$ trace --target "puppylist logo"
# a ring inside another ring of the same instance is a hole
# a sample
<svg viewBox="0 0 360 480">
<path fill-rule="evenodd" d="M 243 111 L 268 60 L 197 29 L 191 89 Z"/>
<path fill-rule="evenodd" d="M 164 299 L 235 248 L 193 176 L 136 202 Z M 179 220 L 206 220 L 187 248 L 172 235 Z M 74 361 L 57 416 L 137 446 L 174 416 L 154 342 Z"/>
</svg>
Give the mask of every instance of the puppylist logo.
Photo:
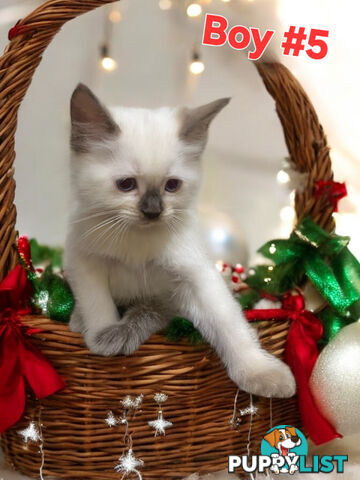
<svg viewBox="0 0 360 480">
<path fill-rule="evenodd" d="M 287 425 L 279 425 L 269 430 L 264 436 L 261 443 L 261 455 L 243 456 L 239 456 L 233 455 L 228 457 L 228 472 L 233 473 L 240 467 L 247 473 L 264 473 L 268 468 L 276 475 L 284 473 L 293 475 L 295 472 L 306 473 L 344 473 L 344 465 L 348 460 L 348 455 L 334 455 L 312 456 L 312 465 L 307 465 L 306 461 L 308 450 L 307 440 L 301 431 L 295 427 Z"/>
</svg>

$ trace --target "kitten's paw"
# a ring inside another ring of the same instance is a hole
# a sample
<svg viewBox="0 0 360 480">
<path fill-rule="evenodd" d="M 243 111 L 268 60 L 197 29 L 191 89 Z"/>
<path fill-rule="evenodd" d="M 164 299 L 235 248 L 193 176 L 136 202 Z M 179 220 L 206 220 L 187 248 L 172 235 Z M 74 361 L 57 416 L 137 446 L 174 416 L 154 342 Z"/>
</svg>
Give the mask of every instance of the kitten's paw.
<svg viewBox="0 0 360 480">
<path fill-rule="evenodd" d="M 239 388 L 253 394 L 265 397 L 270 397 L 285 398 L 292 397 L 296 392 L 296 383 L 290 368 L 284 363 L 275 357 L 267 353 L 259 352 L 254 358 L 246 372 L 242 372 L 241 376 L 230 374 L 231 378 L 238 384 Z"/>
<path fill-rule="evenodd" d="M 69 326 L 70 331 L 74 332 L 78 332 L 82 333 L 84 330 L 84 324 L 82 319 L 79 313 L 75 310 L 74 310 L 72 314 L 70 319 Z"/>
<path fill-rule="evenodd" d="M 112 325 L 98 332 L 94 335 L 85 334 L 85 340 L 89 349 L 94 353 L 104 356 L 113 356 L 121 354 L 125 355 L 129 355 L 135 352 L 141 344 L 134 335 L 130 335 L 128 329 L 123 324 L 115 324 L 117 325 Z"/>
</svg>

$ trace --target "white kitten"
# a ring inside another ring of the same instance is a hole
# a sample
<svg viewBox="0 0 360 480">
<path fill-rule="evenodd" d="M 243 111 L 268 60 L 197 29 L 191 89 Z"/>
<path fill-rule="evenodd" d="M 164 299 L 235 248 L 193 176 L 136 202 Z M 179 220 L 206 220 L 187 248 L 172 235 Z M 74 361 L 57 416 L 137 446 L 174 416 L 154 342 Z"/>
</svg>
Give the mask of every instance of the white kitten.
<svg viewBox="0 0 360 480">
<path fill-rule="evenodd" d="M 247 323 L 238 304 L 233 298 L 220 275 L 206 255 L 198 234 L 195 204 L 201 176 L 201 156 L 206 143 L 209 124 L 218 112 L 228 103 L 230 99 L 221 99 L 195 109 L 178 109 L 164 108 L 153 110 L 123 108 L 117 110 L 115 121 L 86 86 L 79 85 L 73 94 L 71 102 L 72 133 L 71 142 L 73 153 L 71 168 L 74 201 L 65 254 L 65 272 L 76 297 L 76 307 L 71 319 L 71 328 L 82 332 L 89 349 L 101 355 L 131 354 L 155 332 L 165 327 L 173 316 L 178 315 L 189 318 L 207 341 L 213 346 L 224 363 L 232 380 L 243 390 L 265 396 L 292 396 L 295 391 L 295 383 L 289 367 L 260 348 L 255 331 Z M 116 305 L 129 307 L 121 318 Z"/>
</svg>

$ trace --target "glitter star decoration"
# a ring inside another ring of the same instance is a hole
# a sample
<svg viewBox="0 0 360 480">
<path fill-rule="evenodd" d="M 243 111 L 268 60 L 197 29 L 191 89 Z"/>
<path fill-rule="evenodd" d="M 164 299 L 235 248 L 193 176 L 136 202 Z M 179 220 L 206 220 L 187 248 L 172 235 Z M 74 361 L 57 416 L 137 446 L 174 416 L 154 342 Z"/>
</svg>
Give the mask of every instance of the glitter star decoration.
<svg viewBox="0 0 360 480">
<path fill-rule="evenodd" d="M 32 421 L 26 429 L 16 432 L 20 435 L 23 436 L 24 442 L 27 444 L 29 440 L 34 441 L 32 442 L 37 442 L 42 439 L 39 430 L 36 425 L 34 421 Z"/>
<path fill-rule="evenodd" d="M 241 409 L 239 410 L 240 416 L 252 415 L 256 415 L 258 411 L 258 407 L 257 407 L 253 405 L 249 405 L 251 406 L 244 408 L 246 409 Z"/>
<path fill-rule="evenodd" d="M 167 401 L 168 397 L 165 393 L 156 393 L 153 398 L 157 404 L 161 404 Z"/>
<path fill-rule="evenodd" d="M 155 437 L 158 435 L 165 435 L 165 429 L 173 426 L 172 422 L 170 422 L 164 419 L 163 416 L 162 412 L 159 412 L 158 418 L 156 420 L 150 421 L 148 422 L 149 426 L 155 429 Z"/>
<path fill-rule="evenodd" d="M 117 425 L 118 423 L 118 421 L 112 411 L 109 411 L 107 417 L 106 416 L 105 421 L 109 427 L 112 427 Z"/>
<path fill-rule="evenodd" d="M 121 402 L 121 403 L 125 409 L 129 410 L 130 409 L 138 409 L 141 404 L 143 399 L 143 395 L 141 393 L 140 395 L 134 398 L 134 399 L 129 395 L 126 396 Z"/>
<path fill-rule="evenodd" d="M 124 472 L 124 474 L 135 473 L 137 474 L 139 479 L 143 479 L 140 473 L 137 468 L 143 466 L 144 462 L 140 459 L 138 459 L 134 456 L 133 451 L 132 449 L 129 449 L 127 453 L 119 458 L 119 462 L 114 468 L 116 472 Z"/>
</svg>

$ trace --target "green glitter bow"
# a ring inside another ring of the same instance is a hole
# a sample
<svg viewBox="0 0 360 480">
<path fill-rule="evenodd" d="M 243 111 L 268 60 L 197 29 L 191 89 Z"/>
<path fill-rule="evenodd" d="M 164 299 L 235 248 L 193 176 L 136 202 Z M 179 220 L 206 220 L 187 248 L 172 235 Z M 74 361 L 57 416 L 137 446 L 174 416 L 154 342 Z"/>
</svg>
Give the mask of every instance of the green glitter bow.
<svg viewBox="0 0 360 480">
<path fill-rule="evenodd" d="M 268 292 L 273 295 L 281 295 L 298 285 L 307 277 L 328 303 L 330 308 L 325 315 L 328 323 L 330 318 L 329 311 L 337 318 L 337 325 L 345 324 L 358 319 L 360 315 L 360 264 L 347 247 L 350 238 L 328 233 L 307 217 L 302 220 L 288 239 L 275 240 L 268 242 L 258 250 L 261 254 L 272 261 L 273 265 L 262 265 L 255 268 L 247 280 L 248 285 L 260 291 Z"/>
</svg>

